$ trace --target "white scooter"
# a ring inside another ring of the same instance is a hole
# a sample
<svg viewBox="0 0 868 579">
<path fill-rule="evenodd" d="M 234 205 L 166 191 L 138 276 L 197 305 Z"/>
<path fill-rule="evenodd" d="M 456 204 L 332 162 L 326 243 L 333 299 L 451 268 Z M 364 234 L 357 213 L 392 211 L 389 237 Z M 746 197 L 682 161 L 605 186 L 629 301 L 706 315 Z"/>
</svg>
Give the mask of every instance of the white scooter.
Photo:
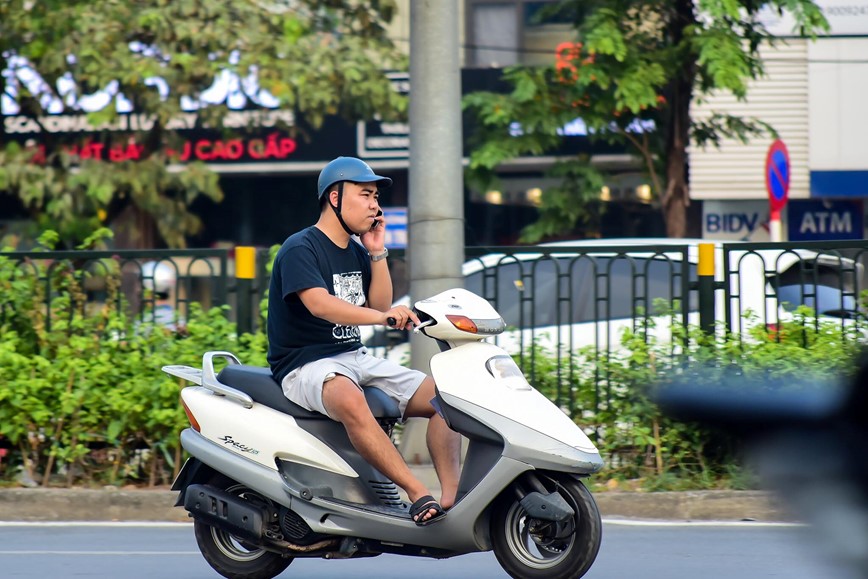
<svg viewBox="0 0 868 579">
<path fill-rule="evenodd" d="M 267 368 L 244 366 L 229 352 L 206 352 L 201 370 L 185 366 L 165 366 L 163 371 L 199 385 L 182 389 L 181 399 L 191 425 L 180 434 L 183 448 L 191 455 L 171 488 L 180 492 L 176 506 L 183 506 L 193 517 L 197 544 L 208 563 L 226 578 L 269 579 L 283 572 L 295 557 L 350 558 L 390 553 L 439 558 L 491 550 L 507 573 L 516 578 L 575 579 L 584 575 L 596 558 L 601 539 L 601 520 L 595 501 L 580 479 L 600 470 L 603 463 L 596 447 L 579 427 L 554 404 L 530 386 L 510 356 L 484 339 L 504 331 L 504 321 L 487 301 L 463 289 L 453 289 L 414 304 L 422 324 L 415 330 L 438 341 L 442 351 L 432 357 L 430 365 L 437 387 L 436 405 L 451 428 L 469 439 L 456 502 L 443 519 L 426 526 L 416 526 L 395 484 L 365 462 L 352 446 L 341 424 L 289 402 Z M 398 406 L 378 389 L 364 389 L 372 411 L 388 434 L 399 418 Z M 229 363 L 215 375 L 215 358 Z"/>
</svg>

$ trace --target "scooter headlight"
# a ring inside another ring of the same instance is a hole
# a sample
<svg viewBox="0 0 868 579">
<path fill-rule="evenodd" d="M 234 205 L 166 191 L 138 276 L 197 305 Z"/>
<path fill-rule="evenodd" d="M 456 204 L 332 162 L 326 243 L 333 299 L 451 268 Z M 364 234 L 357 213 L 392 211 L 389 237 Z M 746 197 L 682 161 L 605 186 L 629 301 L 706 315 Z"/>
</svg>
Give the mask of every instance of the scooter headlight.
<svg viewBox="0 0 868 579">
<path fill-rule="evenodd" d="M 532 388 L 512 358 L 507 355 L 501 355 L 490 358 L 486 363 L 486 367 L 489 372 L 496 380 L 500 381 L 506 386 L 513 390 L 531 390 Z"/>
</svg>

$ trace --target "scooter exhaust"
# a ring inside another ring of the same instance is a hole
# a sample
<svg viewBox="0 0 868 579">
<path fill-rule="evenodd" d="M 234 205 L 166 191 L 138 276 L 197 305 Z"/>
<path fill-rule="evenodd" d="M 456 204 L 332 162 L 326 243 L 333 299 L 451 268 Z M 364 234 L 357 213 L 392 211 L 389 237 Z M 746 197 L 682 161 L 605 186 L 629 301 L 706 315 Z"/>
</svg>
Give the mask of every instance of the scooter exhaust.
<svg viewBox="0 0 868 579">
<path fill-rule="evenodd" d="M 262 509 L 239 497 L 209 485 L 194 484 L 187 488 L 184 499 L 184 507 L 194 517 L 209 525 L 217 527 L 237 537 L 259 542 L 263 536 L 263 523 L 266 519 L 266 512 Z"/>
</svg>

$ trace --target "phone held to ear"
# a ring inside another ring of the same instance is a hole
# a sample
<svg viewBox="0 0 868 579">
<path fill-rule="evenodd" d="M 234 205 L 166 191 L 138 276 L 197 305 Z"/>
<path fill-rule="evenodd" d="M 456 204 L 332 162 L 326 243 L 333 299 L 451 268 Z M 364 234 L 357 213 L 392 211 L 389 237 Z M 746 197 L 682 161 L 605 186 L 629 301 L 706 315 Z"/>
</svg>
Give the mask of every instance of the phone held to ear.
<svg viewBox="0 0 868 579">
<path fill-rule="evenodd" d="M 372 231 L 377 228 L 380 224 L 381 222 L 380 220 L 375 218 L 371 226 L 370 230 Z M 383 214 L 382 210 L 378 210 L 378 212 L 375 217 L 379 217 L 383 215 Z"/>
</svg>

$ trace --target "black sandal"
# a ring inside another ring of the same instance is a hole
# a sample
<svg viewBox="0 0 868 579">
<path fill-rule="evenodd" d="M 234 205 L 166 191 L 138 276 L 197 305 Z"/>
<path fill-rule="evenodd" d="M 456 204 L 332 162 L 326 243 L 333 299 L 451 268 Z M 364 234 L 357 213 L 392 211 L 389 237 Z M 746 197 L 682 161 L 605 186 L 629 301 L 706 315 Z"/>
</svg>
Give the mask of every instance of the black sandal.
<svg viewBox="0 0 868 579">
<path fill-rule="evenodd" d="M 424 526 L 442 519 L 447 513 L 435 499 L 430 495 L 425 495 L 416 501 L 410 506 L 409 513 L 417 526 Z M 431 509 L 437 512 L 435 514 L 426 519 L 421 518 Z"/>
</svg>

